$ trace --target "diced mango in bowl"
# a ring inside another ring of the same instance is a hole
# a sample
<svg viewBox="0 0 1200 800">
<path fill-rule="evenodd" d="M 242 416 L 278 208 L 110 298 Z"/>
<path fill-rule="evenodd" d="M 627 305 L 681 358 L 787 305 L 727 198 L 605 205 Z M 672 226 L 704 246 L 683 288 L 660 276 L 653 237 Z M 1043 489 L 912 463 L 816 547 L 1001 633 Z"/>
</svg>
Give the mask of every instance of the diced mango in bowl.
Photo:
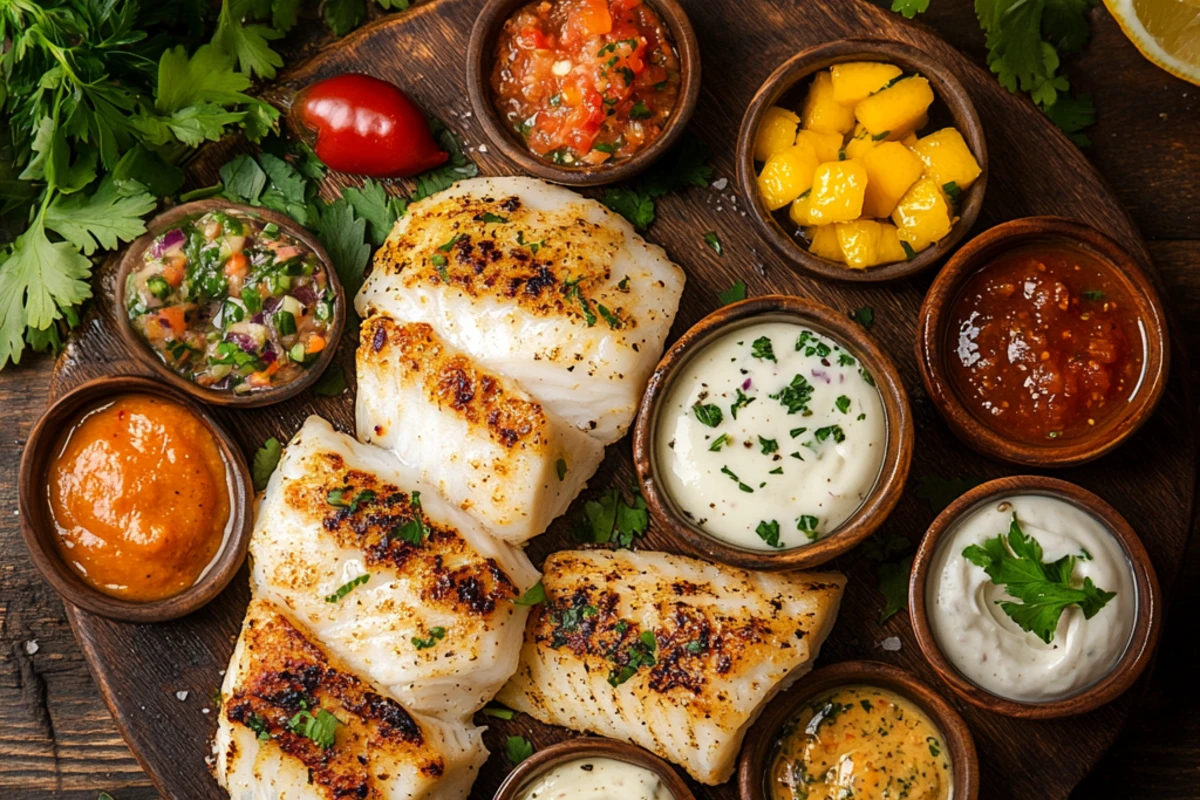
<svg viewBox="0 0 1200 800">
<path fill-rule="evenodd" d="M 936 96 L 928 79 L 885 62 L 846 62 L 815 74 L 798 114 L 779 105 L 767 109 L 755 138 L 755 161 L 764 162 L 756 181 L 764 204 L 774 213 L 788 205 L 787 216 L 801 231 L 812 254 L 855 270 L 910 259 L 949 234 L 957 221 L 956 207 L 962 194 L 979 178 L 982 170 L 961 132 L 950 126 L 921 136 Z"/>
</svg>

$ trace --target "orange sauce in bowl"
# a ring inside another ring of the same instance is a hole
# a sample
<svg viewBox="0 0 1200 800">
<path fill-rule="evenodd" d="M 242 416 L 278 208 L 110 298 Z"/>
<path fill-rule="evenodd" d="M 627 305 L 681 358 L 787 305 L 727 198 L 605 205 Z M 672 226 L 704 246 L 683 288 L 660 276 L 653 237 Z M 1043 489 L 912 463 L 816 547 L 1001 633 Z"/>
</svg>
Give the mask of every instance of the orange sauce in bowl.
<svg viewBox="0 0 1200 800">
<path fill-rule="evenodd" d="M 201 577 L 221 549 L 231 523 L 231 489 L 228 465 L 212 432 L 192 411 L 173 401 L 149 395 L 124 395 L 85 414 L 64 436 L 48 471 L 48 499 L 57 534 L 56 544 L 61 557 L 93 588 L 115 597 L 139 603 L 169 598 L 189 588 Z"/>
</svg>

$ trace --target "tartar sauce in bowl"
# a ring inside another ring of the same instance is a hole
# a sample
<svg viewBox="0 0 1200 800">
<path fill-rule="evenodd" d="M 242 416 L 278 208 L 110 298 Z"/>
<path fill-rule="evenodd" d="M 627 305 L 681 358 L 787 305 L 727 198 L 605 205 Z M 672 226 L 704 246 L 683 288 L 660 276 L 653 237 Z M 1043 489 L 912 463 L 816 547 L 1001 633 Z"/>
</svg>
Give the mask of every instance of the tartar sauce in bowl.
<svg viewBox="0 0 1200 800">
<path fill-rule="evenodd" d="M 999 697 L 1026 703 L 1049 703 L 1079 694 L 1107 676 L 1121 660 L 1133 636 L 1138 604 L 1133 568 L 1122 544 L 1099 519 L 1077 505 L 1055 496 L 1029 493 L 992 498 L 965 513 L 941 538 L 931 560 L 924 596 L 930 632 L 945 659 L 968 681 Z M 1033 591 L 1040 588 L 1042 592 L 1035 605 Z M 1062 609 L 1056 621 L 1054 609 Z"/>
<path fill-rule="evenodd" d="M 518 791 L 515 800 L 674 800 L 674 796 L 659 776 L 650 769 L 620 760 L 600 757 L 570 760 L 538 775 Z"/>
<path fill-rule="evenodd" d="M 733 329 L 704 344 L 679 370 L 660 408 L 654 446 L 660 480 L 680 513 L 709 535 L 743 549 L 769 551 L 802 547 L 836 530 L 859 509 L 878 481 L 886 450 L 888 431 L 882 398 L 870 373 L 844 344 L 800 322 L 764 320 Z"/>
</svg>

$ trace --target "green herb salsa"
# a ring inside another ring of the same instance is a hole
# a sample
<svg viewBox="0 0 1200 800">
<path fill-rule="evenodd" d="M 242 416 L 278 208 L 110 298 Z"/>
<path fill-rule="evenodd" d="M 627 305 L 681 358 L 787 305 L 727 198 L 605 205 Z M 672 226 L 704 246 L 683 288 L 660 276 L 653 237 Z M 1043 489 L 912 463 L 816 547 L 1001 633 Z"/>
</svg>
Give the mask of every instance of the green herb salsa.
<svg viewBox="0 0 1200 800">
<path fill-rule="evenodd" d="M 145 253 L 140 268 L 130 272 L 126 285 L 126 308 L 132 326 L 170 369 L 199 386 L 241 395 L 274 389 L 300 378 L 331 342 L 330 329 L 334 318 L 336 298 L 326 271 L 314 251 L 273 223 L 233 210 L 214 210 L 185 222 L 158 236 Z"/>
</svg>

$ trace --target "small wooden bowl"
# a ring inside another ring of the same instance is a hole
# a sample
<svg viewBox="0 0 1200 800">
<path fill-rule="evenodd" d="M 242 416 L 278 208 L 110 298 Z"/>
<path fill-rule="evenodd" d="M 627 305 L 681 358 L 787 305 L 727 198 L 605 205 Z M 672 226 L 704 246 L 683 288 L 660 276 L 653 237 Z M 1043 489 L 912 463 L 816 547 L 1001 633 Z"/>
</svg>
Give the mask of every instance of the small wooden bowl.
<svg viewBox="0 0 1200 800">
<path fill-rule="evenodd" d="M 1137 262 L 1112 239 L 1081 222 L 1064 218 L 1044 216 L 1016 219 L 992 228 L 965 244 L 938 274 L 925 297 L 919 315 L 916 349 L 918 365 L 926 390 L 952 431 L 967 445 L 984 454 L 1008 462 L 1041 468 L 1070 466 L 1093 460 L 1109 452 L 1129 438 L 1151 416 L 1166 387 L 1170 352 L 1165 311 L 1153 285 Z M 1124 281 L 1143 324 L 1145 347 L 1142 381 L 1125 411 L 1082 437 L 1033 444 L 1009 439 L 983 423 L 962 403 L 947 374 L 947 361 L 952 352 L 947 345 L 947 326 L 952 324 L 952 309 L 965 282 L 1004 251 L 1036 242 L 1063 243 L 1081 249 L 1109 264 Z"/>
<path fill-rule="evenodd" d="M 1025 719 L 1044 719 L 1082 714 L 1095 709 L 1113 700 L 1129 688 L 1149 664 L 1160 633 L 1162 600 L 1157 577 L 1149 557 L 1137 535 L 1118 511 L 1096 495 L 1074 484 L 1044 476 L 1023 475 L 993 479 L 965 493 L 941 512 L 928 529 L 914 558 L 909 585 L 909 615 L 919 647 L 935 671 L 959 696 L 980 708 L 1007 716 Z M 1095 517 L 1117 538 L 1132 565 L 1137 599 L 1137 615 L 1130 641 L 1122 658 L 1108 675 L 1095 684 L 1070 697 L 1043 703 L 1022 702 L 998 696 L 969 681 L 944 657 L 932 633 L 926 610 L 926 598 L 930 567 L 940 540 L 968 513 L 1001 497 L 1019 494 L 1038 494 L 1064 499 Z"/>
<path fill-rule="evenodd" d="M 915 434 L 907 394 L 894 364 L 860 325 L 836 310 L 802 298 L 780 295 L 768 295 L 728 305 L 706 316 L 691 328 L 665 353 L 651 377 L 641 403 L 634 430 L 633 456 L 642 492 L 654 517 L 678 536 L 681 545 L 697 555 L 748 569 L 789 570 L 815 567 L 836 557 L 865 540 L 882 524 L 899 501 L 908 474 Z M 659 408 L 680 369 L 705 346 L 729 330 L 765 321 L 795 322 L 826 334 L 845 345 L 871 373 L 879 390 L 886 417 L 887 442 L 879 476 L 863 504 L 841 526 L 812 544 L 771 552 L 741 548 L 712 536 L 680 513 L 657 477 L 655 438 Z"/>
<path fill-rule="evenodd" d="M 130 244 L 122 256 L 116 278 L 116 314 L 120 334 L 136 358 L 173 387 L 203 402 L 215 405 L 245 408 L 266 406 L 291 398 L 314 384 L 332 361 L 336 354 L 346 318 L 346 298 L 333 264 L 317 237 L 287 216 L 268 209 L 237 204 L 214 198 L 209 198 L 175 206 L 152 219 L 147 225 L 147 232 Z M 144 253 L 158 236 L 185 220 L 216 209 L 228 209 L 241 215 L 254 216 L 275 224 L 314 252 L 326 272 L 329 288 L 335 292 L 334 315 L 329 328 L 329 344 L 301 377 L 281 387 L 242 395 L 203 387 L 191 382 L 168 367 L 149 346 L 133 327 L 126 309 L 126 281 L 131 271 L 140 267 Z"/>
<path fill-rule="evenodd" d="M 515 800 L 523 788 L 535 778 L 556 767 L 574 760 L 590 758 L 608 758 L 643 767 L 658 775 L 671 793 L 673 800 L 695 800 L 695 796 L 675 770 L 664 760 L 637 746 L 620 741 L 596 737 L 581 737 L 562 741 L 540 750 L 517 766 L 506 778 L 495 793 L 493 800 Z"/>
<path fill-rule="evenodd" d="M 65 601 L 93 613 L 113 619 L 141 623 L 160 622 L 185 616 L 207 604 L 225 588 L 244 561 L 254 522 L 253 503 L 255 494 L 249 470 L 238 446 L 199 403 L 154 379 L 137 376 L 109 376 L 98 378 L 77 387 L 52 404 L 35 425 L 24 448 L 20 469 L 19 502 L 24 539 L 33 561 L 47 581 Z M 112 399 L 125 394 L 147 394 L 173 401 L 188 409 L 205 425 L 218 445 L 228 471 L 231 522 L 228 537 L 198 582 L 177 595 L 157 601 L 135 602 L 112 597 L 86 584 L 74 569 L 63 560 L 54 541 L 57 535 L 47 499 L 47 472 L 62 436 L 88 411 Z"/>
<path fill-rule="evenodd" d="M 751 219 L 776 250 L 798 268 L 820 278 L 852 282 L 883 282 L 908 277 L 926 270 L 947 255 L 975 223 L 981 207 L 989 174 L 986 142 L 981 121 L 969 95 L 951 68 L 910 45 L 891 41 L 847 39 L 831 42 L 805 50 L 784 63 L 765 81 L 752 100 L 742 119 L 736 149 L 737 176 L 741 190 L 749 205 Z M 907 72 L 917 72 L 928 79 L 935 93 L 935 107 L 938 99 L 944 104 L 982 169 L 980 176 L 962 195 L 958 221 L 944 238 L 909 260 L 858 270 L 814 255 L 782 225 L 762 202 L 757 185 L 753 143 L 763 115 L 801 81 L 836 64 L 857 61 L 882 61 L 892 63 Z"/>
<path fill-rule="evenodd" d="M 762 715 L 749 732 L 740 758 L 737 780 L 741 800 L 771 800 L 766 785 L 766 775 L 773 757 L 780 729 L 814 697 L 839 687 L 857 685 L 872 686 L 892 691 L 911 701 L 924 712 L 940 731 L 951 761 L 952 781 L 951 800 L 977 800 L 979 789 L 979 763 L 970 730 L 959 714 L 941 697 L 909 672 L 884 663 L 872 661 L 851 661 L 834 664 L 815 671 L 801 679 L 797 684 L 771 701 Z"/>
<path fill-rule="evenodd" d="M 700 88 L 700 53 L 694 30 L 681 4 L 676 0 L 647 0 L 648 4 L 660 15 L 669 31 L 680 60 L 682 82 L 673 115 L 658 138 L 638 153 L 618 163 L 578 167 L 557 165 L 533 155 L 519 136 L 500 118 L 492 101 L 491 72 L 498 37 L 507 19 L 531 0 L 489 0 L 477 16 L 469 38 L 467 56 L 467 87 L 474 114 L 480 122 L 491 144 L 523 172 L 556 183 L 571 186 L 597 186 L 628 179 L 641 172 L 660 157 L 680 138 L 696 106 Z"/>
</svg>

